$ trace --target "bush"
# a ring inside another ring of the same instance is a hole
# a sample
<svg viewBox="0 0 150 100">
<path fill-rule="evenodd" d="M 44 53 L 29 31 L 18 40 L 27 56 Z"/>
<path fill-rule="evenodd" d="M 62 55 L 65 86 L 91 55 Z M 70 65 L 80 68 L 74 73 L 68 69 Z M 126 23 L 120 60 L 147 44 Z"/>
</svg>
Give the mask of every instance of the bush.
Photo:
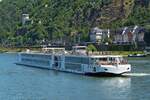
<svg viewBox="0 0 150 100">
<path fill-rule="evenodd" d="M 97 51 L 96 47 L 92 44 L 90 44 L 89 46 L 88 44 L 87 51 L 93 51 L 91 52 Z"/>
</svg>

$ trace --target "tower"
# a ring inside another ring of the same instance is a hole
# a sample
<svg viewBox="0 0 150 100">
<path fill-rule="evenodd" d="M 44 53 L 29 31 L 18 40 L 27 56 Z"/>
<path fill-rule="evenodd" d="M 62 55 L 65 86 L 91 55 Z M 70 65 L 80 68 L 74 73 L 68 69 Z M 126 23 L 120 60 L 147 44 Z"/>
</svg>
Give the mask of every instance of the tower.
<svg viewBox="0 0 150 100">
<path fill-rule="evenodd" d="M 22 25 L 25 25 L 26 23 L 26 22 L 30 21 L 29 14 L 22 14 Z"/>
</svg>

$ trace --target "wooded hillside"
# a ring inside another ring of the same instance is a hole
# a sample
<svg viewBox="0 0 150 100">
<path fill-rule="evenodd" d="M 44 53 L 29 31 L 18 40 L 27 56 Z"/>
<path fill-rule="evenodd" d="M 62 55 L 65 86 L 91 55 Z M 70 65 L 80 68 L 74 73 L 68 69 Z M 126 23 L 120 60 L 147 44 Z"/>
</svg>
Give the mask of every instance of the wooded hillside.
<svg viewBox="0 0 150 100">
<path fill-rule="evenodd" d="M 146 41 L 150 43 L 149 33 L 150 29 L 150 4 L 149 0 L 2 0 L 0 3 L 0 43 L 3 45 L 24 45 L 29 44 L 33 45 L 38 44 L 44 39 L 50 41 L 54 39 L 60 39 L 63 37 L 68 37 L 71 42 L 74 36 L 80 33 L 82 41 L 88 41 L 88 34 L 90 29 L 94 27 L 104 28 L 108 28 L 112 29 L 126 26 L 130 26 L 139 25 L 144 27 L 148 30 L 146 35 L 147 35 Z M 25 25 L 22 25 L 21 18 L 22 14 L 29 14 L 31 22 Z"/>
</svg>

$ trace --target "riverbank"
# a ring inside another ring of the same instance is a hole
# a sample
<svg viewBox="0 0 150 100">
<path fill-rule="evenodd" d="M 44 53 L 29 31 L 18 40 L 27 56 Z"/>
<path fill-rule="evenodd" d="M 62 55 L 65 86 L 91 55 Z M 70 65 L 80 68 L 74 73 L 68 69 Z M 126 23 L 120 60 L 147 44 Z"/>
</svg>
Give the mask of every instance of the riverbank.
<svg viewBox="0 0 150 100">
<path fill-rule="evenodd" d="M 35 51 L 36 50 L 37 51 L 41 49 L 39 48 L 33 47 L 29 48 L 25 47 L 6 47 L 8 48 L 4 47 L 0 47 L 0 53 L 4 53 L 8 52 L 6 53 L 13 52 L 19 52 L 26 51 L 28 49 Z"/>
<path fill-rule="evenodd" d="M 0 47 L 0 53 L 11 52 L 19 52 L 21 50 L 18 48 L 8 48 Z"/>
<path fill-rule="evenodd" d="M 22 48 L 14 47 L 8 48 L 4 47 L 0 47 L 0 53 L 2 53 L 9 52 L 7 53 L 12 52 L 19 52 L 26 51 L 28 49 L 36 51 L 34 50 L 38 51 L 42 49 L 41 48 L 33 47 L 28 48 L 26 47 Z M 117 55 L 122 55 L 126 57 L 127 56 L 130 54 L 144 54 L 144 52 L 142 51 L 108 51 L 112 53 L 110 54 Z"/>
<path fill-rule="evenodd" d="M 122 55 L 126 57 L 130 54 L 144 54 L 144 52 L 142 51 L 111 51 L 113 55 Z"/>
</svg>

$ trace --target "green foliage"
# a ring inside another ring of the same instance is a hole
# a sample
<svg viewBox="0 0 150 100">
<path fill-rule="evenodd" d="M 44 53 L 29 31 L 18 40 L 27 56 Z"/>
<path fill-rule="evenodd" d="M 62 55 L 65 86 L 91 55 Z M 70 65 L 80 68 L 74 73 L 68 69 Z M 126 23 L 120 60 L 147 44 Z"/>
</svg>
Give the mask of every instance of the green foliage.
<svg viewBox="0 0 150 100">
<path fill-rule="evenodd" d="M 110 45 L 108 49 L 110 51 L 125 51 L 132 50 L 133 45 Z"/>
<path fill-rule="evenodd" d="M 88 44 L 87 51 L 93 51 L 91 52 L 97 51 L 96 47 L 92 44 L 90 44 L 89 46 Z"/>
<path fill-rule="evenodd" d="M 96 21 L 102 16 L 101 14 L 101 10 L 103 7 L 110 6 L 113 0 L 3 0 L 0 4 L 0 10 L 1 14 L 0 19 L 0 43 L 3 44 L 19 45 L 32 44 L 39 44 L 43 39 L 51 41 L 53 39 L 59 39 L 65 36 L 69 37 L 70 40 L 73 40 L 76 35 L 77 37 L 78 33 L 80 33 L 81 39 L 81 41 L 88 41 L 88 35 L 89 31 L 92 27 L 99 26 L 102 28 L 116 28 L 124 26 L 136 25 L 140 25 L 145 23 L 149 23 L 150 13 L 150 7 L 147 5 L 149 4 L 148 0 L 143 1 L 146 6 L 142 6 L 137 4 L 135 6 L 131 12 L 133 12 L 126 18 L 118 19 L 109 23 L 105 23 L 101 24 L 101 21 Z M 28 13 L 33 24 L 29 24 L 22 26 L 21 19 L 21 15 L 24 13 Z M 16 35 L 16 31 L 19 29 L 22 29 L 25 28 L 28 30 L 24 34 Z M 72 31 L 76 33 L 75 36 L 71 36 Z"/>
</svg>

